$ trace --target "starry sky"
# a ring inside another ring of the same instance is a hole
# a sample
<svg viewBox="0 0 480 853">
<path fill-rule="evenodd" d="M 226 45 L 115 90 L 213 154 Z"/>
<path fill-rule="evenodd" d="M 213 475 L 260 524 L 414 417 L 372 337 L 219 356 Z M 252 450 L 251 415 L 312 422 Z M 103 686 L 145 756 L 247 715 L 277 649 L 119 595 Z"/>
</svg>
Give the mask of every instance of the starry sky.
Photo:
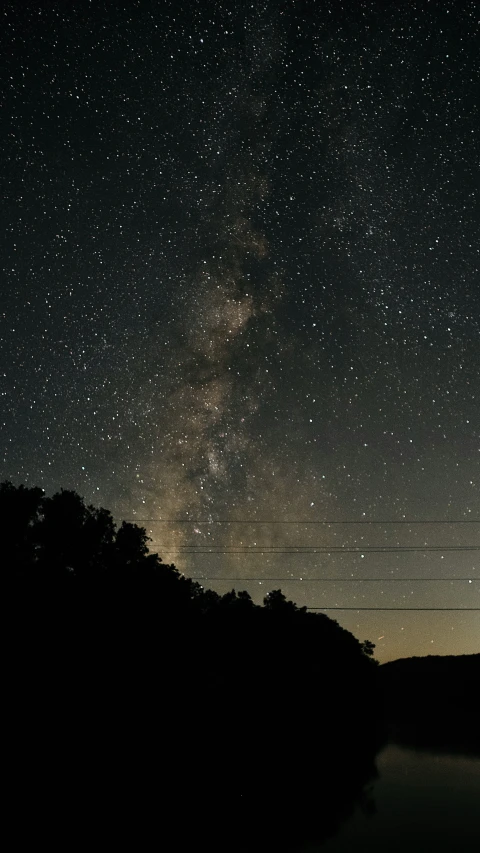
<svg viewBox="0 0 480 853">
<path fill-rule="evenodd" d="M 144 525 L 162 558 L 220 592 L 246 587 L 257 602 L 273 587 L 308 607 L 375 608 L 326 611 L 358 637 L 374 641 L 379 660 L 411 655 L 479 652 L 480 611 L 382 610 L 378 608 L 479 608 L 480 466 L 479 13 L 475 0 L 433 2 L 349 0 L 182 0 L 4 3 L 0 37 L 2 58 L 0 360 L 0 480 L 41 486 L 50 494 L 62 487 L 75 489 L 89 502 Z"/>
</svg>

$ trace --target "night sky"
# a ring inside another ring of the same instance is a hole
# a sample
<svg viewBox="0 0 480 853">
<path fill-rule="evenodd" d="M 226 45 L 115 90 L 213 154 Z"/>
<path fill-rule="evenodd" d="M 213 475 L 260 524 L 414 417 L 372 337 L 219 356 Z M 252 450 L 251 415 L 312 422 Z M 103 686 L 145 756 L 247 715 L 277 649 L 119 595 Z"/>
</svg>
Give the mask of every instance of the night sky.
<svg viewBox="0 0 480 853">
<path fill-rule="evenodd" d="M 311 607 L 480 608 L 479 550 L 427 550 L 480 546 L 480 462 L 479 15 L 477 2 L 248 0 L 44 2 L 4 4 L 0 29 L 3 103 L 1 130 L 2 228 L 0 326 L 0 479 L 56 491 L 68 487 L 122 519 L 143 521 L 161 558 L 221 592 L 246 587 L 258 602 L 272 587 Z M 326 611 L 359 638 L 373 640 L 379 660 L 411 655 L 479 652 L 480 612 L 376 610 Z"/>
</svg>

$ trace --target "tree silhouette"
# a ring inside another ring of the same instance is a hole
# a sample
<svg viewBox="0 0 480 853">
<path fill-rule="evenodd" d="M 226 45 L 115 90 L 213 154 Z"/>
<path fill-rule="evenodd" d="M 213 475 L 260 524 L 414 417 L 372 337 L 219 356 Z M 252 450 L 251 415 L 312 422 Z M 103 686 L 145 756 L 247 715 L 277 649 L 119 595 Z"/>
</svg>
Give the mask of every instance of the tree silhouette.
<svg viewBox="0 0 480 853">
<path fill-rule="evenodd" d="M 284 616 L 300 612 L 306 613 L 307 609 L 306 607 L 299 608 L 294 602 L 287 600 L 285 595 L 279 590 L 272 590 L 264 599 L 264 606 L 269 611 Z"/>
<path fill-rule="evenodd" d="M 364 654 L 372 658 L 374 654 L 375 644 L 368 640 L 366 640 L 360 645 L 362 646 L 362 650 Z"/>
<path fill-rule="evenodd" d="M 137 830 L 148 811 L 153 823 L 160 808 L 159 833 L 175 825 L 177 831 L 196 836 L 214 802 L 219 841 L 236 824 L 236 838 L 228 846 L 251 850 L 268 842 L 290 845 L 311 817 L 311 830 L 318 839 L 332 831 L 351 810 L 371 772 L 380 734 L 376 716 L 378 668 L 372 659 L 373 643 L 360 641 L 326 615 L 309 612 L 286 598 L 281 590 L 272 590 L 258 606 L 246 591 L 232 590 L 223 595 L 204 588 L 149 552 L 146 529 L 124 522 L 117 527 L 109 510 L 88 506 L 74 491 L 62 490 L 49 498 L 41 491 L 5 483 L 0 486 L 0 508 L 7 523 L 2 537 L 16 640 L 12 657 L 14 682 L 8 694 L 15 708 L 14 740 L 24 765 L 49 765 L 52 780 L 57 775 L 56 797 L 67 814 L 72 802 L 86 803 L 81 780 L 87 772 L 89 797 L 103 803 L 103 815 L 135 814 Z M 288 825 L 269 820 L 258 826 L 259 816 L 275 812 L 291 816 Z M 312 742 L 319 760 L 312 780 L 311 768 Z M 39 782 L 38 803 L 44 802 Z M 73 820 L 83 820 L 77 808 Z"/>
<path fill-rule="evenodd" d="M 33 565 L 35 558 L 35 542 L 33 533 L 39 518 L 44 491 L 39 488 L 27 488 L 22 485 L 15 487 L 7 481 L 0 484 L 0 517 L 2 525 L 2 546 L 4 568 L 9 572 L 15 571 L 19 573 L 25 572 Z"/>
</svg>

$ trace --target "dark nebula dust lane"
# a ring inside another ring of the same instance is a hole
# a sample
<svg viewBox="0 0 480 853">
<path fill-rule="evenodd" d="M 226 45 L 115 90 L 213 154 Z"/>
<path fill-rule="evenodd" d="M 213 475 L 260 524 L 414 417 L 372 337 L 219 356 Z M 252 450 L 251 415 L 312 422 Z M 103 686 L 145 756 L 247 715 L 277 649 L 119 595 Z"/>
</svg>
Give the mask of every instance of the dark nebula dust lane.
<svg viewBox="0 0 480 853">
<path fill-rule="evenodd" d="M 3 112 L 1 155 L 3 184 L 0 329 L 0 478 L 54 490 L 73 487 L 89 502 L 111 508 L 117 518 L 142 519 L 161 557 L 220 590 L 231 588 L 237 576 L 258 600 L 270 589 L 268 578 L 290 578 L 281 588 L 302 605 L 331 607 L 480 607 L 477 551 L 371 551 L 371 547 L 480 547 L 479 524 L 340 526 L 277 522 L 448 520 L 471 522 L 480 517 L 479 69 L 477 3 L 291 2 L 125 3 L 5 4 L 1 32 Z M 478 652 L 479 612 L 377 610 L 335 614 L 347 628 L 376 642 L 381 660 L 405 654 Z M 415 578 L 426 583 L 391 583 L 391 579 Z M 333 575 L 338 584 L 318 582 Z"/>
</svg>

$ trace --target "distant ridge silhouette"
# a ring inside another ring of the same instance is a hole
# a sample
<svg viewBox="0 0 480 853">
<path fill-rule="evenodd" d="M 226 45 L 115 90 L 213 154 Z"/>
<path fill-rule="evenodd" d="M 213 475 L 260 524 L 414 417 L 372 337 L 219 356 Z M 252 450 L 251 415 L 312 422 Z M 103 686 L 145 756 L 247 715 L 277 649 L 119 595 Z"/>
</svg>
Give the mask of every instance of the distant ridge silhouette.
<svg viewBox="0 0 480 853">
<path fill-rule="evenodd" d="M 452 656 L 432 656 L 404 658 L 383 664 L 379 669 L 384 699 L 385 716 L 388 721 L 390 736 L 399 742 L 419 746 L 460 751 L 480 755 L 480 726 L 478 718 L 478 695 L 480 688 L 480 654 Z"/>
</svg>

